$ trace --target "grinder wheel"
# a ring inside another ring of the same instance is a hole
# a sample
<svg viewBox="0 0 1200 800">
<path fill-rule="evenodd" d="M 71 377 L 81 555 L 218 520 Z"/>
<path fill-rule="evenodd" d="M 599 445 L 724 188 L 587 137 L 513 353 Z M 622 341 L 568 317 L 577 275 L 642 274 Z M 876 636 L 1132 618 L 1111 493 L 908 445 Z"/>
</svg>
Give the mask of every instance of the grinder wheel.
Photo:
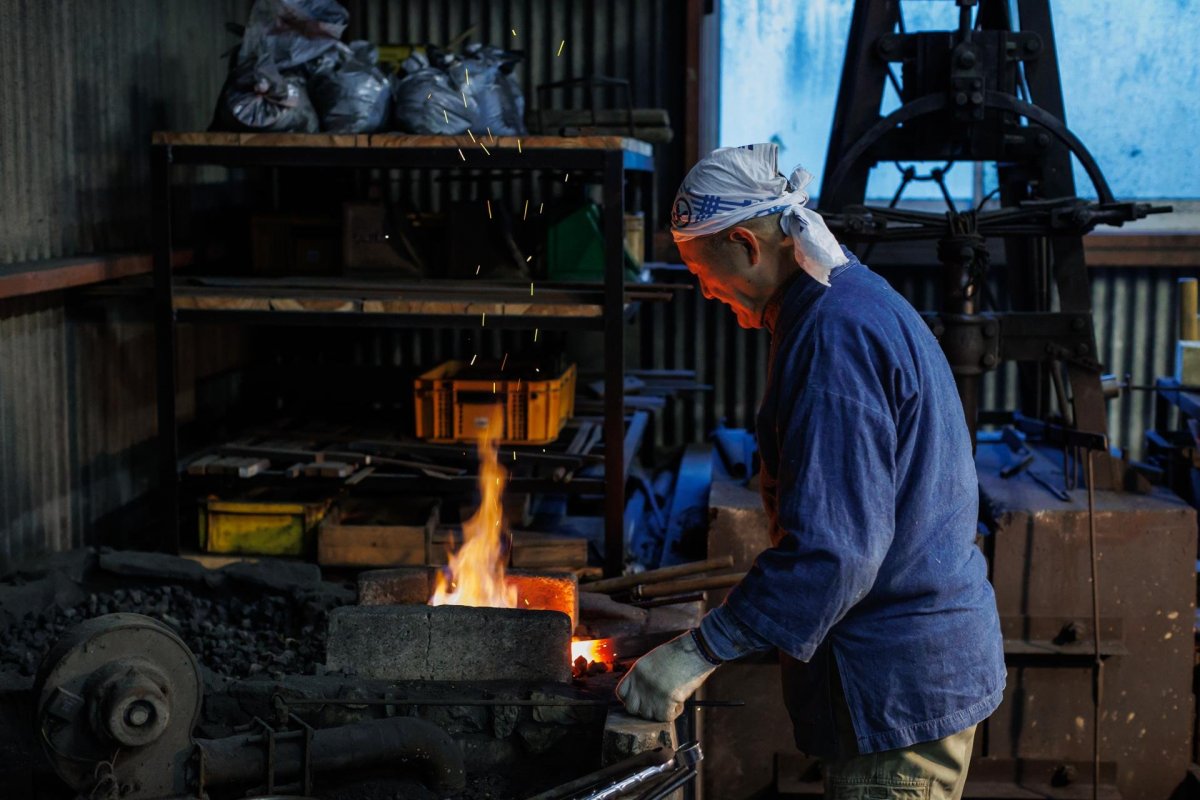
<svg viewBox="0 0 1200 800">
<path fill-rule="evenodd" d="M 201 710 L 202 684 L 194 655 L 175 633 L 151 617 L 126 612 L 96 617 L 72 628 L 61 637 L 43 659 L 35 686 L 37 705 L 35 734 L 57 774 L 72 788 L 86 796 L 144 800 L 182 795 L 187 791 L 187 766 L 193 747 L 191 733 Z"/>
</svg>

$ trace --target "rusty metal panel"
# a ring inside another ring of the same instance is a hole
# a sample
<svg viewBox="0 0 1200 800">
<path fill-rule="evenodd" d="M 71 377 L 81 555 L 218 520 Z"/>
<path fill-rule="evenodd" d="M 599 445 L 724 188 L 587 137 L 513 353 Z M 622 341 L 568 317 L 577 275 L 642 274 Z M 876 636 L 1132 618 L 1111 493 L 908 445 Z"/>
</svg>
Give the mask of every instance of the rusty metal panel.
<svg viewBox="0 0 1200 800">
<path fill-rule="evenodd" d="M 1196 511 L 1167 492 L 1145 495 L 1098 492 L 1096 497 L 1102 651 L 1114 653 L 1105 660 L 1101 728 L 1101 759 L 1116 762 L 1118 787 L 1125 800 L 1157 800 L 1170 796 L 1187 774 L 1191 751 L 1193 703 L 1192 686 Z M 999 477 L 1003 445 L 981 446 L 977 460 L 985 513 L 995 531 L 987 540 L 998 608 L 1009 638 L 1039 638 L 1036 628 L 1054 620 L 1072 622 L 1087 643 L 1092 622 L 1086 493 L 1076 489 L 1070 503 L 1057 500 L 1026 476 L 1006 480 Z M 986 726 L 985 755 L 1006 758 L 1089 760 L 1091 755 L 1093 714 L 1089 657 L 1066 659 L 1028 653 L 1010 656 L 1005 700 Z M 1009 642 L 1005 649 L 1011 653 L 1022 648 Z"/>
</svg>

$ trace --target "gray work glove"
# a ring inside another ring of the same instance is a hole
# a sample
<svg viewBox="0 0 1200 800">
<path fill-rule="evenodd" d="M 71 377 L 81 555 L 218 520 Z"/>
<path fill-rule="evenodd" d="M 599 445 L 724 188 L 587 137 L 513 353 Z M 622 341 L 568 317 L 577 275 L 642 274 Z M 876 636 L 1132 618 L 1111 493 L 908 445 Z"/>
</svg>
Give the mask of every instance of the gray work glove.
<svg viewBox="0 0 1200 800">
<path fill-rule="evenodd" d="M 682 713 L 685 702 L 718 666 L 702 655 L 691 630 L 649 652 L 637 661 L 616 687 L 616 693 L 630 714 L 658 721 L 672 721 Z"/>
</svg>

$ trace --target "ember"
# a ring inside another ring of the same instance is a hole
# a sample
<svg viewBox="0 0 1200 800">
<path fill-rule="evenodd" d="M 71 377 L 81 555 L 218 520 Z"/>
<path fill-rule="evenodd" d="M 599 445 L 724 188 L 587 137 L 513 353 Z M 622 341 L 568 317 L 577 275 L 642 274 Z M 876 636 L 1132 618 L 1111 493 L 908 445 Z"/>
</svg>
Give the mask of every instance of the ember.
<svg viewBox="0 0 1200 800">
<path fill-rule="evenodd" d="M 614 662 L 614 658 L 611 639 L 593 639 L 591 640 L 576 640 L 572 642 L 572 650 L 571 657 L 574 674 L 578 677 L 591 672 L 605 672 L 612 668 Z"/>
</svg>

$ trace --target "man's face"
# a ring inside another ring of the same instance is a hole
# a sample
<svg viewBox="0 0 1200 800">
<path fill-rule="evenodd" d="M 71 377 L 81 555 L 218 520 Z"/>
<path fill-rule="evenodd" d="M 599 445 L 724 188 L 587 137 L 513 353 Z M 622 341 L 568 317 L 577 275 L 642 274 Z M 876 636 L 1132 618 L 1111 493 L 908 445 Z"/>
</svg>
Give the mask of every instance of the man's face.
<svg viewBox="0 0 1200 800">
<path fill-rule="evenodd" d="M 744 234 L 731 241 L 718 246 L 698 240 L 681 241 L 678 246 L 682 258 L 691 273 L 697 276 L 703 296 L 708 299 L 715 299 L 729 306 L 734 313 L 740 326 L 748 329 L 762 327 L 762 314 L 774 288 L 765 288 L 761 266 L 761 252 L 753 233 L 745 229 L 736 229 Z"/>
</svg>

